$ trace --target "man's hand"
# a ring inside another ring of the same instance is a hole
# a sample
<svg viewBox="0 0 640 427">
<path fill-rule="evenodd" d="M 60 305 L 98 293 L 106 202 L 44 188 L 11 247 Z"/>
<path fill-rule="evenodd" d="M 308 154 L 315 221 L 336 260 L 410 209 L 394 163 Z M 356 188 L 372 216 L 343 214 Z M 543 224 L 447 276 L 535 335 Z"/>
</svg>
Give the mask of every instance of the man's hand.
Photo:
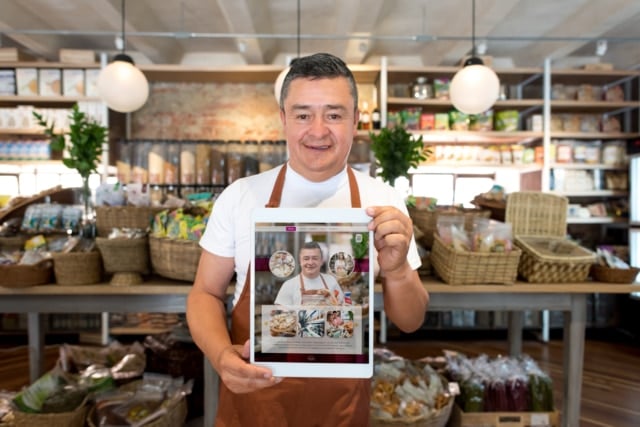
<svg viewBox="0 0 640 427">
<path fill-rule="evenodd" d="M 281 382 L 282 378 L 273 377 L 272 373 L 268 368 L 252 365 L 247 362 L 250 352 L 250 345 L 248 339 L 243 346 L 237 345 L 232 345 L 224 349 L 219 355 L 214 366 L 224 384 L 234 393 L 247 393 L 251 392 L 275 385 Z"/>
<path fill-rule="evenodd" d="M 397 208 L 390 206 L 373 206 L 366 209 L 367 214 L 371 216 L 372 220 L 369 225 L 369 230 L 374 230 L 374 245 L 378 252 L 378 261 L 382 272 L 386 275 L 392 274 L 397 270 L 402 271 L 406 264 L 407 260 L 407 256 L 413 233 L 413 228 L 411 219 Z"/>
</svg>

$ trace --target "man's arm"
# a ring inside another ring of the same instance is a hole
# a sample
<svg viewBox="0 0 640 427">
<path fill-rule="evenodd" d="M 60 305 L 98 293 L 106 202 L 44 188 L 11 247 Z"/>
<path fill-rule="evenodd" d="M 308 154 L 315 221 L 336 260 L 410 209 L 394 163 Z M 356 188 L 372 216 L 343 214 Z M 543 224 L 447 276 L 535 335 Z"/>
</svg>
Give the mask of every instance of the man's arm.
<svg viewBox="0 0 640 427">
<path fill-rule="evenodd" d="M 417 271 L 412 269 L 407 260 L 407 255 L 413 235 L 413 226 L 410 218 L 395 207 L 387 206 L 367 207 L 367 213 L 373 218 L 369 226 L 374 232 L 374 243 L 378 253 L 378 261 L 383 279 L 384 309 L 390 320 L 403 331 L 410 332 L 417 330 L 423 323 L 429 301 L 429 296 L 420 279 Z"/>
<path fill-rule="evenodd" d="M 249 348 L 248 341 L 243 345 L 233 346 L 228 332 L 225 303 L 227 298 L 226 291 L 233 274 L 234 266 L 233 258 L 220 257 L 203 250 L 195 280 L 187 300 L 187 320 L 191 334 L 195 342 L 205 355 L 216 370 L 227 387 L 236 393 L 249 392 L 275 384 L 278 380 L 273 378 L 269 369 L 250 365 L 245 361 L 249 356 Z"/>
</svg>

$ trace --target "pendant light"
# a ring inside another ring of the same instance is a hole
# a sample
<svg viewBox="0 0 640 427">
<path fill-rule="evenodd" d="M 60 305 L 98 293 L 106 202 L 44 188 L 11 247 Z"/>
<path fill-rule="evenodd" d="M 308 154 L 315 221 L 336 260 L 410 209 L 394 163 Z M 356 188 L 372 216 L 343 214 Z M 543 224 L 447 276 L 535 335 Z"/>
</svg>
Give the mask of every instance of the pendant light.
<svg viewBox="0 0 640 427">
<path fill-rule="evenodd" d="M 473 44 L 471 57 L 466 60 L 462 68 L 454 75 L 449 88 L 450 99 L 454 107 L 461 112 L 468 114 L 478 114 L 486 111 L 498 100 L 500 83 L 496 73 L 490 68 L 484 65 L 483 61 L 476 55 L 475 28 L 475 0 L 472 0 L 472 44 Z"/>
<path fill-rule="evenodd" d="M 274 95 L 278 104 L 280 103 L 280 100 L 283 83 L 290 69 L 290 66 L 287 66 L 277 77 L 274 86 Z M 300 0 L 297 0 L 297 58 L 301 57 L 300 56 L 300 39 L 301 13 Z"/>
<path fill-rule="evenodd" d="M 131 112 L 140 109 L 145 103 L 149 94 L 149 84 L 144 74 L 135 66 L 132 58 L 128 55 L 124 53 L 126 44 L 125 31 L 125 0 L 121 1 L 122 31 L 121 52 L 114 57 L 112 62 L 101 70 L 97 80 L 97 87 L 100 98 L 106 103 L 109 108 L 115 111 L 125 113 Z"/>
</svg>

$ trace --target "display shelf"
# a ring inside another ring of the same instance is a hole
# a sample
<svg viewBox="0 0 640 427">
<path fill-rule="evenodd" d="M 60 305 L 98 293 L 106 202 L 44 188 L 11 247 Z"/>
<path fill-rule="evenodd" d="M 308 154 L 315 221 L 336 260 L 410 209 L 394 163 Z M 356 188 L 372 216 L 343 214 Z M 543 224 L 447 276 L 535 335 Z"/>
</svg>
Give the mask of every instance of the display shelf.
<svg viewBox="0 0 640 427">
<path fill-rule="evenodd" d="M 59 96 L 35 96 L 7 95 L 2 95 L 0 98 L 0 106 L 2 107 L 22 105 L 32 105 L 52 107 L 69 107 L 78 102 L 99 102 L 100 98 L 81 96 L 83 97 Z"/>
<path fill-rule="evenodd" d="M 423 142 L 431 144 L 443 144 L 447 145 L 451 144 L 490 145 L 502 145 L 525 144 L 540 140 L 544 137 L 542 132 L 526 131 L 437 131 L 418 130 L 420 131 L 411 131 L 413 134 L 422 136 Z"/>
<path fill-rule="evenodd" d="M 600 170 L 623 171 L 628 171 L 628 165 L 612 165 L 599 163 L 595 164 L 579 163 L 551 163 L 549 168 L 556 169 L 584 170 Z"/>
<path fill-rule="evenodd" d="M 628 197 L 629 193 L 628 191 L 610 190 L 592 190 L 590 191 L 551 191 L 552 195 L 553 194 L 559 195 L 567 197 L 574 197 L 578 198 L 580 197 L 584 198 L 595 197 Z"/>
<path fill-rule="evenodd" d="M 173 329 L 171 328 L 164 328 L 142 327 L 135 327 L 120 326 L 116 327 L 109 327 L 109 335 L 146 335 L 161 334 L 169 332 Z"/>
<path fill-rule="evenodd" d="M 387 101 L 387 105 L 395 107 L 424 107 L 424 110 L 431 112 L 446 112 L 455 108 L 454 107 L 450 100 L 436 99 L 418 99 L 407 97 L 390 97 Z M 544 104 L 543 99 L 512 99 L 497 101 L 492 107 L 493 110 L 500 110 L 515 109 L 520 110 L 534 108 L 541 108 Z"/>
<path fill-rule="evenodd" d="M 17 136 L 46 136 L 42 128 L 0 128 L 0 136 L 6 135 Z M 67 132 L 69 129 L 54 129 L 55 134 Z"/>
<path fill-rule="evenodd" d="M 626 224 L 627 222 L 626 218 L 604 217 L 591 217 L 587 218 L 571 217 L 567 217 L 567 224 L 572 225 L 576 225 L 580 224 L 587 225 L 593 225 L 616 224 Z"/>
<path fill-rule="evenodd" d="M 553 113 L 578 112 L 599 113 L 605 113 L 620 110 L 626 110 L 638 108 L 638 101 L 620 101 L 616 102 L 610 101 L 589 101 L 567 100 L 552 100 L 550 104 L 553 111 Z"/>
<path fill-rule="evenodd" d="M 549 136 L 553 139 L 566 139 L 589 140 L 623 140 L 640 138 L 640 133 L 630 132 L 579 132 L 557 131 L 551 131 Z"/>
</svg>

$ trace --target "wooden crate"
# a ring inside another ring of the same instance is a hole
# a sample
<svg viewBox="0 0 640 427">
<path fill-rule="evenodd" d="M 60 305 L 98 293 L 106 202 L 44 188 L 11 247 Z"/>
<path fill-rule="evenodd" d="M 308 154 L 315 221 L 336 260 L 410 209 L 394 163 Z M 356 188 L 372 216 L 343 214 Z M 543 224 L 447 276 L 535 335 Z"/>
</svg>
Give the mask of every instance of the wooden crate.
<svg viewBox="0 0 640 427">
<path fill-rule="evenodd" d="M 93 50 L 67 49 L 59 49 L 59 61 L 62 63 L 85 64 L 92 64 L 96 62 L 95 59 L 96 55 Z"/>
<path fill-rule="evenodd" d="M 15 62 L 32 61 L 36 59 L 32 56 L 17 48 L 13 47 L 2 47 L 0 50 L 0 62 Z"/>
<path fill-rule="evenodd" d="M 560 427 L 560 415 L 559 411 L 549 412 L 486 412 L 466 413 L 461 410 L 459 406 L 455 405 L 452 412 L 448 427 L 546 427 Z"/>
</svg>

